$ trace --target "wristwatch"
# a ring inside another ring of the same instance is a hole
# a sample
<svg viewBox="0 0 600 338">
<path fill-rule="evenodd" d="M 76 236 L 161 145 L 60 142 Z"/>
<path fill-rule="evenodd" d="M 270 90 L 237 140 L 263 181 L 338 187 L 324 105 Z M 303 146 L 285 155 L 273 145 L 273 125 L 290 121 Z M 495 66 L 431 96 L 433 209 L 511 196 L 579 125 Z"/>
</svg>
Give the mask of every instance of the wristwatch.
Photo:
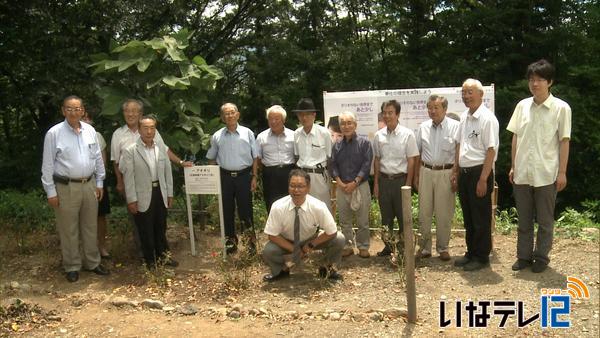
<svg viewBox="0 0 600 338">
<path fill-rule="evenodd" d="M 180 159 L 179 164 L 181 167 L 184 161 L 182 160 L 181 161 Z"/>
</svg>

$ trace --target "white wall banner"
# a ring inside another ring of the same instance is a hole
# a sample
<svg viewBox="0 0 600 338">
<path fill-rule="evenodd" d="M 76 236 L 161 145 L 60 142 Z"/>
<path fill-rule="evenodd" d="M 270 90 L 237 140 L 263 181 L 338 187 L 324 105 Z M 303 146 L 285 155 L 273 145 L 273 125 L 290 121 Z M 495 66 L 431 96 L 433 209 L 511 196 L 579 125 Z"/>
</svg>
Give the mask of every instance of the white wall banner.
<svg viewBox="0 0 600 338">
<path fill-rule="evenodd" d="M 461 87 L 445 87 L 439 88 L 398 89 L 388 90 L 341 92 L 323 92 L 325 127 L 330 117 L 336 116 L 345 111 L 352 111 L 357 115 L 357 134 L 369 137 L 371 140 L 378 129 L 378 115 L 381 110 L 381 104 L 385 101 L 394 99 L 401 103 L 400 124 L 416 132 L 419 124 L 429 119 L 426 105 L 428 97 L 434 94 L 446 97 L 448 101 L 448 113 L 453 112 L 459 115 L 466 110 L 461 97 Z M 495 111 L 494 85 L 484 86 L 484 93 L 483 104 L 493 112 Z"/>
</svg>

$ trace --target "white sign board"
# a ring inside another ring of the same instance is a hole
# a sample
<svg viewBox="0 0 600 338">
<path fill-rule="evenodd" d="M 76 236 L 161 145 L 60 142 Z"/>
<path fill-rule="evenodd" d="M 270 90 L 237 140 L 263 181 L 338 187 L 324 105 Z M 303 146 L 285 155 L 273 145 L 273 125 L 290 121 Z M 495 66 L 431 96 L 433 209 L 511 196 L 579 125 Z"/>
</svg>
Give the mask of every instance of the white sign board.
<svg viewBox="0 0 600 338">
<path fill-rule="evenodd" d="M 386 101 L 396 99 L 401 105 L 400 124 L 416 132 L 419 125 L 429 119 L 426 104 L 429 96 L 433 94 L 443 96 L 448 100 L 448 113 L 453 112 L 459 115 L 466 110 L 461 97 L 461 87 L 445 87 L 439 88 L 401 89 L 368 91 L 340 92 L 323 92 L 325 127 L 331 116 L 336 116 L 345 111 L 350 111 L 355 113 L 357 117 L 357 133 L 372 139 L 378 128 L 378 115 L 381 111 L 381 104 Z M 494 85 L 484 86 L 483 104 L 493 112 L 495 112 Z"/>
<path fill-rule="evenodd" d="M 220 194 L 221 187 L 220 186 L 220 177 L 219 166 L 215 165 L 207 165 L 203 166 L 184 167 L 184 171 L 186 194 Z"/>
<path fill-rule="evenodd" d="M 195 237 L 193 229 L 191 201 L 190 195 L 195 194 L 214 194 L 218 195 L 219 211 L 220 224 L 222 241 L 225 243 L 224 225 L 223 214 L 221 189 L 220 170 L 219 166 L 215 165 L 204 165 L 202 166 L 185 167 L 184 172 L 187 212 L 188 210 L 188 222 L 190 237 L 192 255 L 196 256 L 195 243 Z M 226 248 L 224 246 L 223 251 L 223 256 L 225 259 L 225 252 Z"/>
</svg>

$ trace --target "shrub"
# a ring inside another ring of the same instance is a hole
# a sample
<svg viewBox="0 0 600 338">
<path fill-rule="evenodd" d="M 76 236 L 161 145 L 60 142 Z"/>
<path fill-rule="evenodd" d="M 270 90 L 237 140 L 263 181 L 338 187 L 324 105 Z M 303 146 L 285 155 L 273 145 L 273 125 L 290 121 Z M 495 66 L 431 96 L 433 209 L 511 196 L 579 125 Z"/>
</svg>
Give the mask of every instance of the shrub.
<svg viewBox="0 0 600 338">
<path fill-rule="evenodd" d="M 26 236 L 36 230 L 46 230 L 54 226 L 54 222 L 53 211 L 47 203 L 47 199 L 45 193 L 40 190 L 36 190 L 25 193 L 13 190 L 0 191 L 0 227 L 3 233 L 13 233 L 16 237 L 16 243 L 21 252 L 26 251 Z"/>
</svg>

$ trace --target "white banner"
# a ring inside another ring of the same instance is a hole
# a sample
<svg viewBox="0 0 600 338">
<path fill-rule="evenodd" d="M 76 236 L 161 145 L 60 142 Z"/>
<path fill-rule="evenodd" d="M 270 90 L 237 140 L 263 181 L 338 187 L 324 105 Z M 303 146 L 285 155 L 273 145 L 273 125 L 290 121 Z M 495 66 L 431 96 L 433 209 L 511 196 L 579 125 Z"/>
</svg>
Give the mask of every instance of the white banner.
<svg viewBox="0 0 600 338">
<path fill-rule="evenodd" d="M 429 119 L 426 105 L 428 97 L 433 94 L 444 96 L 448 101 L 448 113 L 453 112 L 459 115 L 466 110 L 461 97 L 461 87 L 445 87 L 439 88 L 401 89 L 368 91 L 340 92 L 323 92 L 325 127 L 330 117 L 336 116 L 345 111 L 351 111 L 355 113 L 358 121 L 357 133 L 372 138 L 378 129 L 378 115 L 381 111 L 381 104 L 385 101 L 394 99 L 401 103 L 400 124 L 416 132 L 419 124 Z M 484 86 L 483 104 L 493 112 L 495 112 L 494 85 Z"/>
</svg>

